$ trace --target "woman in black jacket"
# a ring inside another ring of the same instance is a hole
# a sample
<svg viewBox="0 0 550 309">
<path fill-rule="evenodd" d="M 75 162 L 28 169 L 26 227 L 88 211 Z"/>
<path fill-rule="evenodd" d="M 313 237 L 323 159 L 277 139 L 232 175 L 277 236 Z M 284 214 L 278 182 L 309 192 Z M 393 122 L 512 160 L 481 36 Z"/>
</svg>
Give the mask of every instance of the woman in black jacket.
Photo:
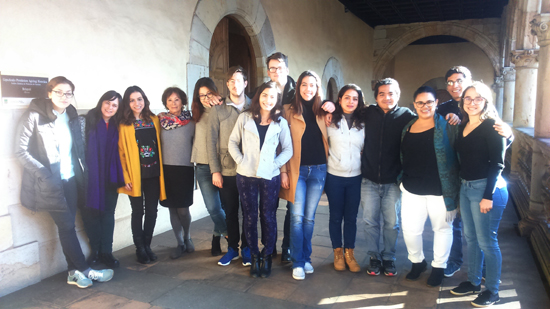
<svg viewBox="0 0 550 309">
<path fill-rule="evenodd" d="M 91 286 L 93 280 L 101 282 L 109 281 L 113 275 L 113 270 L 92 270 L 86 262 L 75 231 L 75 218 L 78 204 L 82 204 L 84 199 L 85 174 L 84 147 L 81 130 L 81 126 L 76 109 L 72 104 L 74 95 L 74 84 L 64 77 L 60 76 L 52 79 L 47 85 L 48 99 L 34 99 L 27 110 L 22 116 L 16 131 L 16 156 L 23 166 L 21 193 L 21 204 L 32 211 L 48 211 L 58 229 L 59 237 L 68 266 L 69 271 L 67 283 L 83 288 Z"/>
</svg>

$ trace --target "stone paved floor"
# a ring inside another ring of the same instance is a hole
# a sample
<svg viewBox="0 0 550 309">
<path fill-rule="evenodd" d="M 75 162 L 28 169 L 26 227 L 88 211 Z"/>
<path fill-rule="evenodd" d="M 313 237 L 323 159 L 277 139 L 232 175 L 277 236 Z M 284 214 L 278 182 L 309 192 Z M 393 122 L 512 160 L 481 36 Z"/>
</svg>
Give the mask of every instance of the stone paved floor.
<svg viewBox="0 0 550 309">
<path fill-rule="evenodd" d="M 153 246 L 160 259 L 155 264 L 139 265 L 135 260 L 134 247 L 128 247 L 116 252 L 115 256 L 120 259 L 122 267 L 116 270 L 114 278 L 109 283 L 95 283 L 91 288 L 81 289 L 65 284 L 66 274 L 58 274 L 32 286 L 0 298 L 0 308 L 133 308 L 357 308 L 469 308 L 474 296 L 455 297 L 448 293 L 450 289 L 466 279 L 466 265 L 454 277 L 445 279 L 441 288 L 430 288 L 425 283 L 430 271 L 425 272 L 419 281 L 413 282 L 404 279 L 412 264 L 407 259 L 406 249 L 401 234 L 399 239 L 397 260 L 398 276 L 392 278 L 383 276 L 373 277 L 365 273 L 335 272 L 332 264 L 333 256 L 328 231 L 328 207 L 324 199 L 318 208 L 313 241 L 312 263 L 316 273 L 307 276 L 305 281 L 292 280 L 290 267 L 281 265 L 278 259 L 274 263 L 272 275 L 267 279 L 253 279 L 248 276 L 248 268 L 242 266 L 239 259 L 226 267 L 217 266 L 218 257 L 209 256 L 212 223 L 208 217 L 192 223 L 192 235 L 197 251 L 186 255 L 177 260 L 170 260 L 169 253 L 176 241 L 171 231 L 154 237 Z M 503 254 L 503 269 L 500 295 L 501 301 L 493 308 L 550 308 L 550 301 L 537 270 L 526 239 L 518 237 L 513 226 L 518 222 L 513 207 L 508 206 L 500 227 L 500 243 Z M 365 247 L 363 225 L 359 219 L 356 252 L 356 259 L 363 265 L 368 262 Z M 432 259 L 432 233 L 427 222 L 424 240 L 427 262 Z M 285 209 L 282 202 L 278 212 L 279 225 L 281 228 Z M 279 247 L 283 231 L 279 230 Z"/>
</svg>

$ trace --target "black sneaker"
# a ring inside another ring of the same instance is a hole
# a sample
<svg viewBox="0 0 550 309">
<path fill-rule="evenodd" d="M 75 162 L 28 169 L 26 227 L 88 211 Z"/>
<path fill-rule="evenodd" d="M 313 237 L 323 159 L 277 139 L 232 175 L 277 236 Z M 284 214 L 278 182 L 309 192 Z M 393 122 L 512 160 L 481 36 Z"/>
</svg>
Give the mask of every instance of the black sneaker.
<svg viewBox="0 0 550 309">
<path fill-rule="evenodd" d="M 467 281 L 460 283 L 458 287 L 455 288 L 450 291 L 451 294 L 460 296 L 470 294 L 470 293 L 475 294 L 480 293 L 481 289 L 481 285 L 475 286 L 468 281 Z"/>
<path fill-rule="evenodd" d="M 499 297 L 498 293 L 494 294 L 490 291 L 488 290 L 484 290 L 486 291 L 481 292 L 477 298 L 473 301 L 471 303 L 473 306 L 483 308 L 483 307 L 487 307 L 492 305 L 500 300 Z"/>
<path fill-rule="evenodd" d="M 367 267 L 367 274 L 374 276 L 376 276 L 380 274 L 380 269 L 382 265 L 381 261 L 375 258 L 372 257 L 371 256 L 369 265 Z"/>
<path fill-rule="evenodd" d="M 397 272 L 394 261 L 392 260 L 383 260 L 384 274 L 387 276 L 396 276 L 397 274 Z"/>
<path fill-rule="evenodd" d="M 406 275 L 406 279 L 409 280 L 413 281 L 418 279 L 420 277 L 421 273 L 425 271 L 427 268 L 427 263 L 424 259 L 421 263 L 413 263 L 412 266 L 411 271 Z"/>
</svg>

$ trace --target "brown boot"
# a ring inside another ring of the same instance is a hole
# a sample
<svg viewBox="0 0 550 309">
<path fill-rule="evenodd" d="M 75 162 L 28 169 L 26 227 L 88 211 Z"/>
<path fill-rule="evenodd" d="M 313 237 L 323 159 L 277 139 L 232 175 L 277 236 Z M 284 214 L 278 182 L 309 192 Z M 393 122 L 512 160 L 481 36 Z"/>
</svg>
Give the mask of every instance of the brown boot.
<svg viewBox="0 0 550 309">
<path fill-rule="evenodd" d="M 346 268 L 344 258 L 343 248 L 337 248 L 332 250 L 334 250 L 334 266 L 335 270 L 340 271 L 344 271 Z"/>
<path fill-rule="evenodd" d="M 354 249 L 348 248 L 346 248 L 345 251 L 345 261 L 351 272 L 359 272 L 362 270 L 361 269 L 354 256 Z"/>
</svg>

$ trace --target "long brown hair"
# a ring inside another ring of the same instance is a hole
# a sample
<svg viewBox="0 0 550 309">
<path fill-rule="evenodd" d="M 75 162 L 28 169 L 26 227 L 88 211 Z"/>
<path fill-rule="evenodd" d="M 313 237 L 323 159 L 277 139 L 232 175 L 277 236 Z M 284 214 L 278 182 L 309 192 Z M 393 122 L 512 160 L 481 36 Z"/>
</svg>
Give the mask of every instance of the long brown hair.
<svg viewBox="0 0 550 309">
<path fill-rule="evenodd" d="M 314 96 L 312 109 L 314 114 L 318 117 L 323 117 L 326 113 L 321 107 L 323 103 L 322 96 L 322 92 L 321 79 L 315 72 L 307 70 L 309 71 L 305 71 L 300 75 L 296 84 L 296 92 L 295 99 L 291 102 L 291 106 L 295 111 L 296 115 L 302 115 L 303 111 L 302 101 L 305 100 L 301 96 L 300 91 L 301 85 L 304 78 L 308 76 L 314 77 L 316 81 L 317 90 Z"/>
<path fill-rule="evenodd" d="M 192 116 L 195 123 L 198 123 L 202 116 L 205 111 L 205 107 L 203 105 L 200 101 L 200 96 L 199 91 L 202 86 L 208 88 L 211 93 L 215 96 L 219 96 L 217 88 L 214 82 L 211 78 L 207 77 L 203 77 L 198 80 L 196 84 L 194 89 L 191 110 L 192 108 Z"/>
<path fill-rule="evenodd" d="M 352 126 L 359 130 L 363 129 L 363 124 L 361 121 L 361 115 L 362 111 L 365 106 L 363 95 L 362 91 L 360 87 L 354 84 L 348 84 L 341 88 L 338 94 L 338 101 L 340 101 L 348 90 L 353 90 L 357 92 L 358 96 L 358 104 L 351 117 Z M 332 122 L 338 129 L 340 121 L 343 117 L 343 111 L 342 107 L 339 102 L 335 102 L 335 110 L 332 114 Z"/>
<path fill-rule="evenodd" d="M 251 101 L 251 104 L 248 110 L 252 116 L 255 122 L 259 124 L 261 121 L 261 116 L 260 112 L 261 110 L 261 106 L 259 100 L 261 95 L 265 89 L 277 89 L 277 101 L 275 105 L 270 112 L 270 119 L 275 122 L 280 122 L 281 117 L 283 109 L 282 103 L 282 96 L 280 91 L 278 88 L 276 83 L 272 81 L 269 81 L 264 83 L 259 87 Z"/>
<path fill-rule="evenodd" d="M 126 125 L 130 125 L 134 123 L 136 119 L 130 106 L 130 95 L 138 91 L 141 94 L 144 101 L 144 105 L 143 109 L 141 113 L 141 117 L 144 121 L 148 122 L 152 122 L 152 116 L 154 116 L 149 107 L 150 106 L 150 102 L 145 94 L 141 88 L 137 86 L 131 86 L 126 89 L 123 97 L 121 107 L 122 109 L 120 113 L 120 118 L 119 123 Z"/>
<path fill-rule="evenodd" d="M 496 108 L 493 103 L 493 99 L 492 92 L 490 87 L 479 81 L 475 81 L 468 87 L 464 90 L 462 96 L 461 100 L 460 105 L 461 112 L 463 116 L 463 124 L 467 123 L 469 120 L 469 116 L 466 112 L 464 108 L 464 98 L 466 93 L 469 89 L 474 88 L 479 95 L 484 99 L 485 99 L 485 103 L 480 115 L 480 120 L 483 121 L 487 119 L 500 120 Z"/>
</svg>

